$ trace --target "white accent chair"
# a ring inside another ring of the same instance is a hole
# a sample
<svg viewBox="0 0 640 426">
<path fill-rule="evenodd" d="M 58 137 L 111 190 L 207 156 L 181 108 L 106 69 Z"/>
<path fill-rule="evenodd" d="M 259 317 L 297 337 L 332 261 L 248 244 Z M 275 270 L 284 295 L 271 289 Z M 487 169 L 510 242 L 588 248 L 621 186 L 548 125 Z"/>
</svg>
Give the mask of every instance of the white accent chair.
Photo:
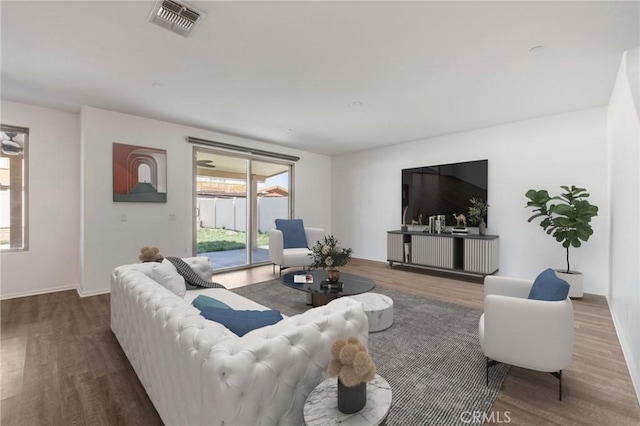
<svg viewBox="0 0 640 426">
<path fill-rule="evenodd" d="M 278 265 L 280 274 L 281 275 L 283 269 L 290 267 L 309 267 L 312 263 L 311 251 L 308 247 L 302 248 L 290 248 L 284 249 L 284 241 L 282 231 L 275 229 L 271 229 L 269 237 L 269 255 L 275 272 L 275 266 Z M 309 247 L 315 246 L 316 242 L 323 239 L 325 235 L 324 229 L 318 228 L 304 227 L 307 243 Z"/>
<path fill-rule="evenodd" d="M 548 301 L 532 300 L 527 298 L 534 281 L 529 280 L 496 276 L 487 276 L 484 281 L 484 313 L 479 320 L 479 339 L 482 350 L 487 359 L 486 370 L 487 386 L 489 367 L 501 363 L 549 373 L 559 379 L 559 399 L 562 400 L 562 372 L 571 362 L 574 344 L 574 327 L 572 303 L 569 297 L 561 301 Z"/>
</svg>

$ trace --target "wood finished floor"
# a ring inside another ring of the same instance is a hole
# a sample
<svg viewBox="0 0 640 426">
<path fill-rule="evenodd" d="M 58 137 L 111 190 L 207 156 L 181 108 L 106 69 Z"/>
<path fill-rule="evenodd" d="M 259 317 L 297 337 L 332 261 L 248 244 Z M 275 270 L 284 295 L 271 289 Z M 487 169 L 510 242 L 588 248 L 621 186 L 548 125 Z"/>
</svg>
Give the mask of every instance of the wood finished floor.
<svg viewBox="0 0 640 426">
<path fill-rule="evenodd" d="M 5 425 L 157 425 L 162 423 L 111 331 L 109 325 L 109 294 L 80 299 L 75 290 L 2 301 L 1 308 L 1 381 L 0 424 Z M 640 425 L 640 409 L 604 297 L 586 295 L 583 299 L 574 301 L 576 335 L 573 362 L 564 374 L 564 401 L 557 401 L 557 380 L 548 374 L 512 367 L 491 410 L 501 415 L 495 419 L 505 420 L 504 412 L 509 411 L 510 424 L 549 425 Z M 394 268 L 390 271 L 384 263 L 354 259 L 344 270 L 370 277 L 379 285 L 414 294 L 482 309 L 483 289 L 481 284 Z M 268 266 L 216 275 L 216 280 L 231 288 L 273 279 L 272 268 Z"/>
</svg>

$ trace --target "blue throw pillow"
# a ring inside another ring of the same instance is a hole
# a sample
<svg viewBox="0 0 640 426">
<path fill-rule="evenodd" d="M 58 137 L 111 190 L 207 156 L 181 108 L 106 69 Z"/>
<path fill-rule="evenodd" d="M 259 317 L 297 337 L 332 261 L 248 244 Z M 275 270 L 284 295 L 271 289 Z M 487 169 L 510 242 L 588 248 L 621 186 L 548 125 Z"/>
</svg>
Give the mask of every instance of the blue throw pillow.
<svg viewBox="0 0 640 426">
<path fill-rule="evenodd" d="M 275 310 L 260 311 L 252 310 L 243 310 L 223 309 L 210 306 L 205 306 L 201 311 L 201 315 L 208 319 L 219 323 L 223 325 L 240 337 L 255 329 L 274 324 L 282 320 L 282 316 L 280 312 Z"/>
<path fill-rule="evenodd" d="M 232 309 L 228 305 L 214 298 L 204 295 L 199 295 L 193 300 L 192 305 L 201 311 L 206 306 L 211 306 L 223 309 Z"/>
<path fill-rule="evenodd" d="M 527 299 L 531 299 L 547 301 L 561 301 L 566 299 L 570 289 L 570 285 L 565 281 L 557 277 L 554 271 L 550 268 L 549 268 L 538 275 L 534 282 Z"/>
<path fill-rule="evenodd" d="M 283 249 L 294 248 L 307 248 L 308 245 L 302 219 L 293 219 L 289 220 L 285 219 L 275 219 L 276 229 L 281 231 L 283 235 Z"/>
</svg>

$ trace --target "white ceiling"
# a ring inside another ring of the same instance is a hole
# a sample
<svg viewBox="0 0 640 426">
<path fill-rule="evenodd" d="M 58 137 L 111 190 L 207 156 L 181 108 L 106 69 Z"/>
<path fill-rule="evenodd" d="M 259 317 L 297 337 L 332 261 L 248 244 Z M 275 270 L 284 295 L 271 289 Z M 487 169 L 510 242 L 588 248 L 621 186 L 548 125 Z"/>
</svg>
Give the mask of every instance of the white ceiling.
<svg viewBox="0 0 640 426">
<path fill-rule="evenodd" d="M 639 46 L 639 2 L 192 2 L 187 3 L 208 15 L 188 40 L 147 22 L 154 2 L 1 2 L 2 84 L 3 99 L 75 111 L 83 104 L 252 138 L 319 153 L 332 155 L 607 104 L 623 51 Z M 528 51 L 536 44 L 546 47 L 535 54 Z M 357 100 L 362 106 L 349 106 Z"/>
</svg>

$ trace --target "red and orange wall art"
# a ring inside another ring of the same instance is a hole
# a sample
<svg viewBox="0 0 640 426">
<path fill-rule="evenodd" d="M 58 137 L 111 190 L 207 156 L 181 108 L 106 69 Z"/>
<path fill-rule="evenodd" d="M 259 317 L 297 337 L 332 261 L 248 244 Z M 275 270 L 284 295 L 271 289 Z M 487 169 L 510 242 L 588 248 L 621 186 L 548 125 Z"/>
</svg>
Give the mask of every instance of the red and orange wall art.
<svg viewBox="0 0 640 426">
<path fill-rule="evenodd" d="M 113 143 L 113 202 L 150 202 L 167 203 L 167 179 L 166 150 L 117 143 Z"/>
</svg>

